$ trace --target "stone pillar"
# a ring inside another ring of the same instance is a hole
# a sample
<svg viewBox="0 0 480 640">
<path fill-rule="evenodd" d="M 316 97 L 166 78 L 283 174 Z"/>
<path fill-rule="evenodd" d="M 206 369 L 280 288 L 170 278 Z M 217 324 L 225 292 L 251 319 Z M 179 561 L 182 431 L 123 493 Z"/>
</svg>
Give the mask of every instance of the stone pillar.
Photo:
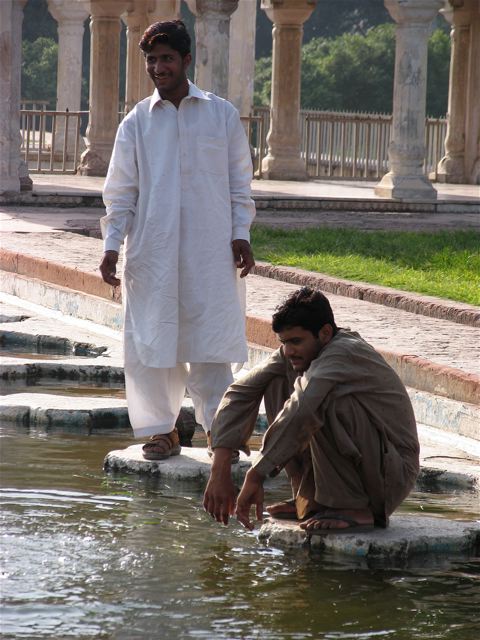
<svg viewBox="0 0 480 640">
<path fill-rule="evenodd" d="M 58 24 L 58 47 L 57 96 L 56 111 L 79 111 L 81 107 L 82 61 L 84 22 L 89 15 L 88 6 L 83 0 L 48 0 L 48 7 L 51 14 Z M 55 139 L 55 147 L 62 151 L 64 142 L 65 122 L 62 117 L 58 123 Z M 72 119 L 69 123 L 68 138 L 70 145 L 74 144 L 76 129 L 76 122 Z"/>
<path fill-rule="evenodd" d="M 465 129 L 466 107 L 468 76 L 468 62 L 470 43 L 470 11 L 463 6 L 463 0 L 452 0 L 441 12 L 451 24 L 451 50 L 449 80 L 449 88 L 447 122 L 447 132 L 445 142 L 445 156 L 439 161 L 437 178 L 438 182 L 459 183 L 465 182 Z"/>
<path fill-rule="evenodd" d="M 0 47 L 2 62 L 0 68 L 0 193 L 15 192 L 32 189 L 32 182 L 28 175 L 28 167 L 21 157 L 20 112 L 21 88 L 21 51 L 23 10 L 26 0 L 3 0 L 0 4 Z"/>
<path fill-rule="evenodd" d="M 305 164 L 300 155 L 301 142 L 299 117 L 300 109 L 301 53 L 303 30 L 303 23 L 310 17 L 315 5 L 315 0 L 262 0 L 261 6 L 274 25 L 273 30 L 272 81 L 270 127 L 267 138 L 268 152 L 262 163 L 263 177 L 267 179 L 290 180 L 304 180 L 308 178 Z"/>
<path fill-rule="evenodd" d="M 146 28 L 155 21 L 173 20 L 178 18 L 180 14 L 180 0 L 129 0 L 126 12 L 122 15 L 122 19 L 127 26 L 127 54 L 125 112 L 130 111 L 135 104 L 152 93 L 154 87 L 152 81 L 146 73 L 144 57 L 139 48 L 139 42 Z"/>
<path fill-rule="evenodd" d="M 226 98 L 228 94 L 230 16 L 237 8 L 239 0 L 187 0 L 188 6 L 196 16 L 195 27 L 196 49 L 195 83 L 203 90 L 209 91 Z"/>
<path fill-rule="evenodd" d="M 471 12 L 470 33 L 470 47 L 468 65 L 468 78 L 466 102 L 465 150 L 465 171 L 467 183 L 480 185 L 480 2 L 473 0 L 464 0 L 469 4 Z"/>
<path fill-rule="evenodd" d="M 89 121 L 87 129 L 87 149 L 82 155 L 79 167 L 80 175 L 105 176 L 112 151 L 119 118 L 118 114 L 119 82 L 120 16 L 126 8 L 126 0 L 90 0 L 91 23 L 90 21 L 91 39 L 90 72 L 90 108 Z"/>
<path fill-rule="evenodd" d="M 240 1 L 237 10 L 233 13 L 230 24 L 229 72 L 228 81 L 228 98 L 236 107 L 242 116 L 250 115 L 253 103 L 255 64 L 255 48 L 256 18 L 257 10 L 255 2 Z"/>
<path fill-rule="evenodd" d="M 425 152 L 426 83 L 427 71 L 427 47 L 431 24 L 444 0 L 385 0 L 385 5 L 396 23 L 396 44 L 392 132 L 389 150 L 389 160 L 390 170 L 375 188 L 375 193 L 380 196 L 398 199 L 436 199 L 437 193 L 423 172 Z"/>
</svg>

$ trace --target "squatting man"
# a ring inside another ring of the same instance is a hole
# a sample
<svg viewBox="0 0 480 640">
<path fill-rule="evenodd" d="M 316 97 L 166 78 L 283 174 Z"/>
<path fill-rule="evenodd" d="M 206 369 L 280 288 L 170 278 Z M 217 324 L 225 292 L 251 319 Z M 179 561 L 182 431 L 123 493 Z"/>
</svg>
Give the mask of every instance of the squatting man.
<svg viewBox="0 0 480 640">
<path fill-rule="evenodd" d="M 194 404 L 196 419 L 209 435 L 212 420 L 223 394 L 233 380 L 231 364 L 247 360 L 244 302 L 245 290 L 243 279 L 254 265 L 249 239 L 249 230 L 255 211 L 251 193 L 252 166 L 249 146 L 238 112 L 229 102 L 197 87 L 186 76 L 191 59 L 189 35 L 182 21 L 156 22 L 148 27 L 140 42 L 148 74 L 156 87 L 152 96 L 139 102 L 119 126 L 104 188 L 104 199 L 107 215 L 101 220 L 105 251 L 100 267 L 104 281 L 117 287 L 116 267 L 120 247 L 125 238 L 125 265 L 123 277 L 125 378 L 128 410 L 135 437 L 149 439 L 143 447 L 143 456 L 150 460 L 160 460 L 180 453 L 179 437 L 175 425 L 187 387 Z"/>
<path fill-rule="evenodd" d="M 226 524 L 233 513 L 247 529 L 253 528 L 250 511 L 254 505 L 257 519 L 262 520 L 265 478 L 274 476 L 284 468 L 291 482 L 293 499 L 266 507 L 272 517 L 298 519 L 300 526 L 311 534 L 365 530 L 377 526 L 387 528 L 389 517 L 413 488 L 419 470 L 419 446 L 415 419 L 407 391 L 397 375 L 379 354 L 355 332 L 337 328 L 329 300 L 320 292 L 305 287 L 292 294 L 273 314 L 272 328 L 279 338 L 281 345 L 268 360 L 231 385 L 224 396 L 212 425 L 213 464 L 204 497 L 204 509 L 219 522 Z M 258 458 L 247 473 L 238 497 L 231 476 L 231 450 L 240 449 L 248 453 L 248 443 L 263 398 L 269 426 Z"/>
</svg>

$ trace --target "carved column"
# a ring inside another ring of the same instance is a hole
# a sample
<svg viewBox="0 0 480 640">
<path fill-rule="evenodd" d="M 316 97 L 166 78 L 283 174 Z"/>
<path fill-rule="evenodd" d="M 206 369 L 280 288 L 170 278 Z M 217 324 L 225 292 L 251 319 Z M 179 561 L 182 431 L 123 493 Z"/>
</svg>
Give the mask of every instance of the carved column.
<svg viewBox="0 0 480 640">
<path fill-rule="evenodd" d="M 91 36 L 90 77 L 90 108 L 89 123 L 87 129 L 87 149 L 82 155 L 79 168 L 80 175 L 102 176 L 106 175 L 107 169 L 113 146 L 119 118 L 118 113 L 119 87 L 119 54 L 120 16 L 126 8 L 126 0 L 91 0 L 90 4 L 91 20 L 90 24 Z"/>
<path fill-rule="evenodd" d="M 471 11 L 470 34 L 470 45 L 468 65 L 468 78 L 466 102 L 465 155 L 465 172 L 468 183 L 479 185 L 480 181 L 480 1 L 467 0 Z"/>
<path fill-rule="evenodd" d="M 180 13 L 180 0 L 129 0 L 126 11 L 121 18 L 127 26 L 127 46 L 126 81 L 125 112 L 130 111 L 136 103 L 151 94 L 154 88 L 151 80 L 146 73 L 144 57 L 139 48 L 139 42 L 146 28 L 154 22 L 159 21 L 173 20 L 178 18 Z"/>
<path fill-rule="evenodd" d="M 212 92 L 226 99 L 228 92 L 230 15 L 237 9 L 239 0 L 187 0 L 188 6 L 196 16 L 195 26 L 196 50 L 195 82 L 201 89 Z"/>
<path fill-rule="evenodd" d="M 84 22 L 89 15 L 87 3 L 82 0 L 48 0 L 48 7 L 51 14 L 58 24 L 58 47 L 57 96 L 56 111 L 79 111 L 81 107 L 82 61 Z M 56 149 L 63 149 L 65 128 L 63 118 L 59 120 L 56 135 Z M 76 130 L 76 123 L 73 119 L 69 122 L 68 139 L 73 146 Z"/>
<path fill-rule="evenodd" d="M 304 22 L 309 18 L 315 6 L 315 0 L 262 0 L 261 6 L 273 23 L 272 89 L 271 97 L 270 128 L 267 138 L 268 152 L 262 163 L 263 176 L 267 179 L 290 180 L 305 180 L 308 178 L 305 164 L 300 155 L 301 144 L 299 119 L 300 111 L 301 51 Z"/>
<path fill-rule="evenodd" d="M 425 152 L 426 81 L 427 73 L 427 47 L 431 24 L 444 0 L 385 0 L 385 5 L 396 23 L 396 44 L 392 134 L 389 149 L 389 160 L 390 170 L 375 188 L 376 195 L 398 199 L 436 199 L 437 193 L 423 171 Z"/>
<path fill-rule="evenodd" d="M 240 1 L 237 10 L 233 13 L 230 24 L 229 72 L 228 77 L 228 98 L 236 107 L 242 116 L 246 116 L 250 114 L 253 103 L 255 64 L 255 48 L 256 18 L 257 10 L 255 2 Z"/>
<path fill-rule="evenodd" d="M 20 112 L 21 88 L 21 51 L 23 10 L 26 0 L 3 0 L 0 4 L 0 47 L 2 63 L 0 67 L 0 193 L 15 192 L 32 189 L 32 182 L 28 175 L 28 167 L 21 157 Z"/>
<path fill-rule="evenodd" d="M 466 107 L 468 76 L 468 62 L 470 43 L 470 11 L 465 9 L 463 0 L 452 0 L 446 8 L 440 12 L 451 24 L 451 50 L 449 80 L 449 88 L 447 122 L 447 132 L 445 142 L 445 155 L 438 164 L 438 182 L 465 183 L 465 129 Z"/>
</svg>

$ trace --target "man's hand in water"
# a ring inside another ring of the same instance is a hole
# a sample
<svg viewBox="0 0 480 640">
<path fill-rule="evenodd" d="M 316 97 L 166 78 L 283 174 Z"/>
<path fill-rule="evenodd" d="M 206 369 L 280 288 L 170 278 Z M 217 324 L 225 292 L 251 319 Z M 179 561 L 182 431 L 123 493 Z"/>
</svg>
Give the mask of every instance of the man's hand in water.
<svg viewBox="0 0 480 640">
<path fill-rule="evenodd" d="M 115 286 L 120 286 L 120 280 L 116 276 L 116 267 L 118 260 L 118 252 L 111 250 L 105 252 L 99 267 L 103 280 L 108 284 Z"/>
<path fill-rule="evenodd" d="M 246 528 L 250 530 L 254 529 L 254 524 L 250 520 L 250 510 L 252 505 L 255 505 L 256 517 L 258 521 L 263 521 L 263 501 L 264 495 L 263 484 L 264 478 L 252 467 L 247 473 L 241 490 L 238 496 L 236 505 L 235 514 L 239 522 Z"/>
<path fill-rule="evenodd" d="M 211 472 L 204 495 L 203 504 L 205 510 L 218 522 L 227 525 L 230 517 L 234 514 L 237 490 L 232 481 L 231 468 L 232 450 L 225 448 L 215 448 L 213 455 L 213 459 Z"/>
</svg>

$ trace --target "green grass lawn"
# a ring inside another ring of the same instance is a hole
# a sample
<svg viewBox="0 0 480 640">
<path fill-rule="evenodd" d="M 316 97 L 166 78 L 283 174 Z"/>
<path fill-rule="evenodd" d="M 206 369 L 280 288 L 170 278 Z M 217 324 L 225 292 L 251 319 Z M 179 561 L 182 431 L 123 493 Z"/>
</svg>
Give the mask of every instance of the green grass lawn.
<svg viewBox="0 0 480 640">
<path fill-rule="evenodd" d="M 357 280 L 424 294 L 480 305 L 480 233 L 475 231 L 446 231 L 435 233 L 417 232 L 362 231 L 351 229 L 335 229 L 321 228 L 302 230 L 284 230 L 268 228 L 259 225 L 252 228 L 252 244 L 256 258 L 277 265 L 291 266 L 352 280 Z"/>
</svg>

